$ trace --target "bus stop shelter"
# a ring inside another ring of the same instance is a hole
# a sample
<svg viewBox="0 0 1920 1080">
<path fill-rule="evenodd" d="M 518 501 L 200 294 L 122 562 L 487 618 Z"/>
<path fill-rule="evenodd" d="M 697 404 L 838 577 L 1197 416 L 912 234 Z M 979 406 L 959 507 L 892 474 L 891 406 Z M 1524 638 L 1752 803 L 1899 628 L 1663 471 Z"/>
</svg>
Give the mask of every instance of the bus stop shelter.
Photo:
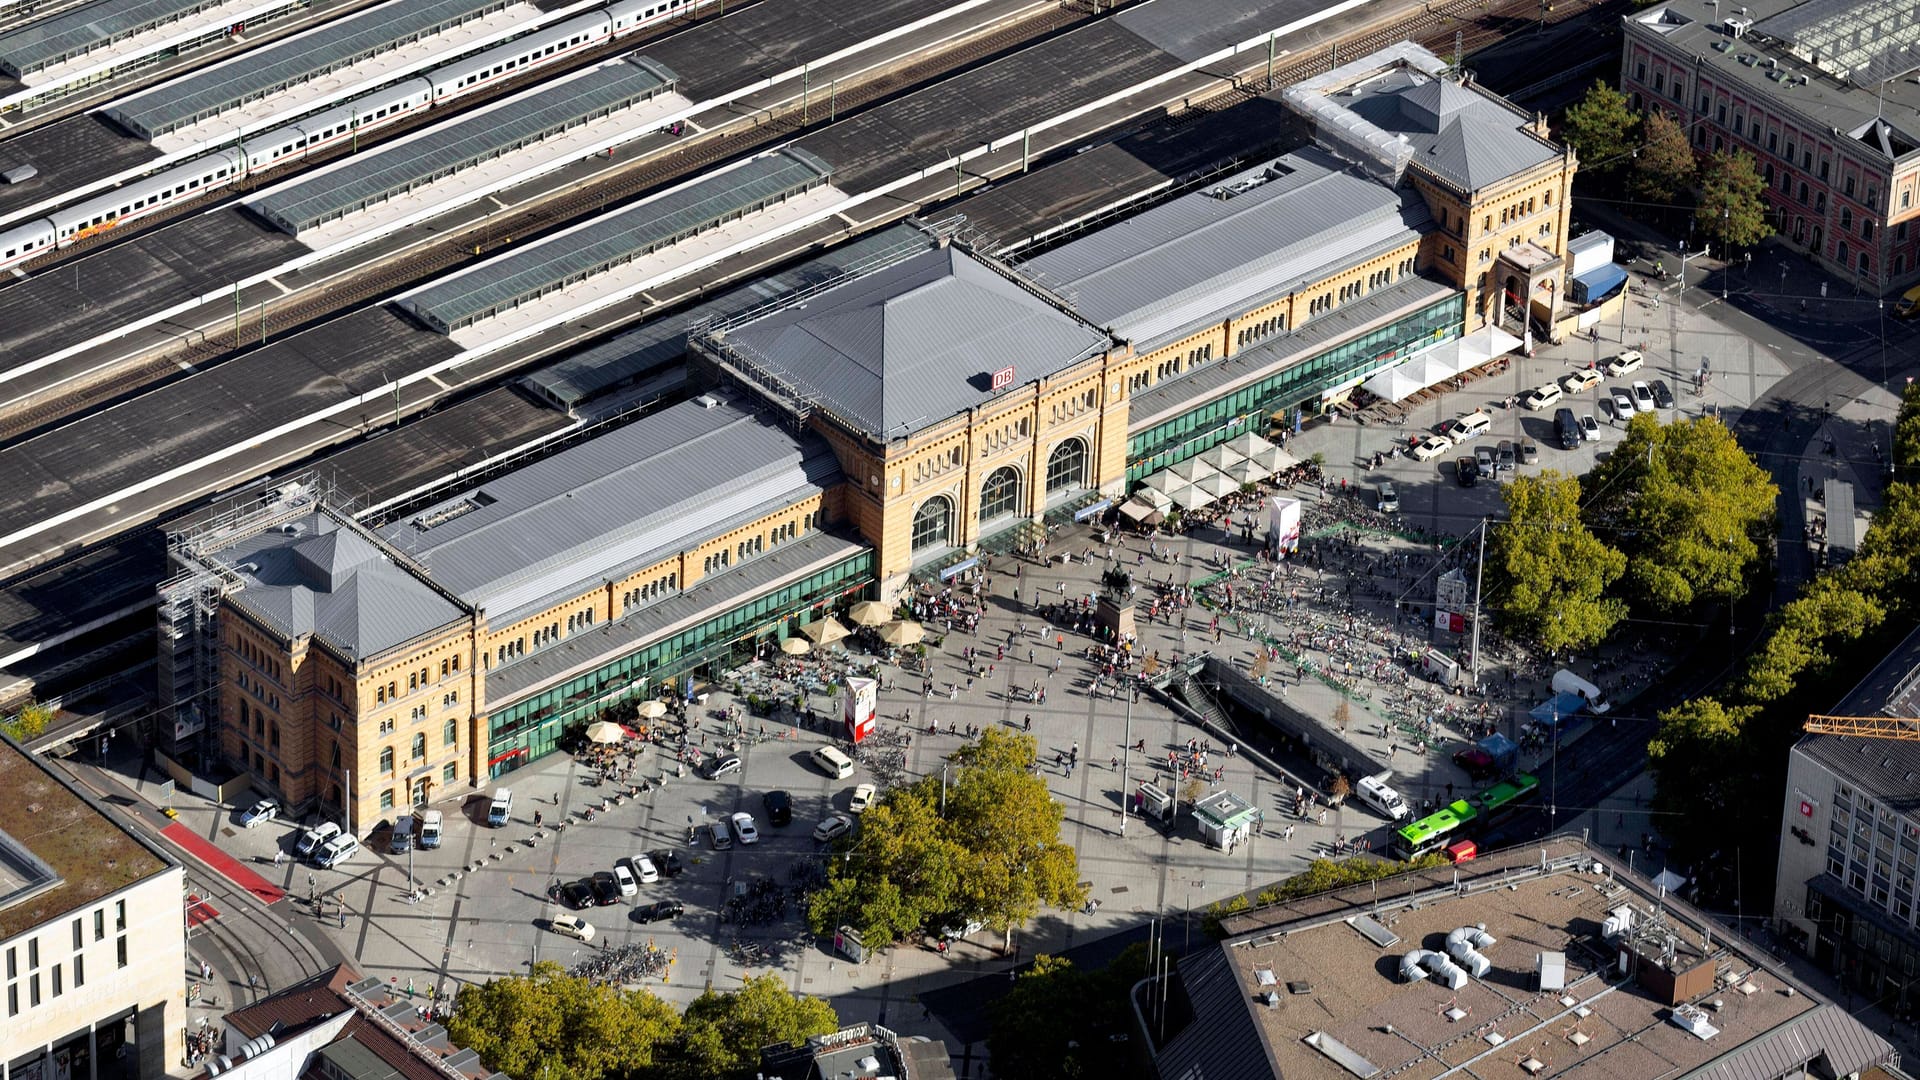
<svg viewBox="0 0 1920 1080">
<path fill-rule="evenodd" d="M 1205 839 L 1221 850 L 1228 851 L 1249 838 L 1259 818 L 1259 812 L 1245 799 L 1230 791 L 1220 790 L 1202 797 L 1193 803 L 1191 811 Z"/>
</svg>

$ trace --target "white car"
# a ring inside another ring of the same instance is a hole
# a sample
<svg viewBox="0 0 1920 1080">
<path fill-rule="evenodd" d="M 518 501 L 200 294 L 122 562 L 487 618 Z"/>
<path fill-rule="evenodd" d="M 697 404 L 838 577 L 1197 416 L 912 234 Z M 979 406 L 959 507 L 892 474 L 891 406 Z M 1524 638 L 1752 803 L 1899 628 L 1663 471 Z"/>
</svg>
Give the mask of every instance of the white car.
<svg viewBox="0 0 1920 1080">
<path fill-rule="evenodd" d="M 1424 437 L 1414 444 L 1411 453 L 1416 461 L 1427 461 L 1445 455 L 1453 446 L 1453 441 L 1443 435 L 1433 434 Z"/>
<path fill-rule="evenodd" d="M 621 896 L 625 898 L 632 898 L 638 894 L 638 883 L 633 872 L 625 864 L 615 863 L 612 872 Z"/>
<path fill-rule="evenodd" d="M 653 860 L 644 854 L 634 856 L 629 860 L 633 872 L 641 884 L 653 884 L 659 880 L 660 874 Z"/>
<path fill-rule="evenodd" d="M 1603 362 L 1602 369 L 1607 376 L 1616 378 L 1630 373 L 1642 367 L 1645 359 L 1639 350 L 1627 350 Z"/>
<path fill-rule="evenodd" d="M 312 854 L 328 841 L 342 832 L 341 826 L 333 822 L 324 822 L 303 833 L 296 844 L 296 853 L 303 858 Z"/>
<path fill-rule="evenodd" d="M 571 914 L 559 914 L 550 920 L 549 927 L 554 933 L 586 943 L 593 942 L 595 935 L 595 926 L 584 921 L 580 916 Z"/>
<path fill-rule="evenodd" d="M 245 828 L 254 828 L 278 817 L 279 810 L 277 802 L 272 799 L 261 799 L 251 806 L 240 815 L 239 824 Z"/>
<path fill-rule="evenodd" d="M 316 852 L 313 858 L 314 865 L 322 869 L 329 869 L 349 859 L 361 849 L 356 838 L 350 835 L 342 834 L 324 843 Z"/>
<path fill-rule="evenodd" d="M 862 814 L 870 807 L 876 798 L 877 792 L 876 786 L 871 783 L 862 783 L 854 788 L 850 798 L 849 809 L 852 814 Z"/>
<path fill-rule="evenodd" d="M 1538 411 L 1558 405 L 1564 393 L 1558 384 L 1548 382 L 1527 392 L 1522 399 L 1522 403 L 1526 409 Z"/>
<path fill-rule="evenodd" d="M 1631 384 L 1632 401 L 1636 412 L 1651 412 L 1656 409 L 1654 396 L 1648 383 L 1644 381 L 1636 381 Z"/>
<path fill-rule="evenodd" d="M 733 831 L 741 844 L 745 845 L 756 844 L 759 838 L 756 824 L 751 814 L 743 811 L 732 815 L 730 819 Z"/>
<path fill-rule="evenodd" d="M 1583 393 L 1600 385 L 1603 380 L 1598 372 L 1588 369 L 1579 369 L 1563 377 L 1560 382 L 1563 391 L 1569 395 Z"/>
<path fill-rule="evenodd" d="M 1598 441 L 1601 437 L 1598 423 L 1594 413 L 1585 413 L 1580 418 L 1583 441 Z"/>
<path fill-rule="evenodd" d="M 823 843 L 829 842 L 847 834 L 853 827 L 854 822 L 851 816 L 843 813 L 834 813 L 821 821 L 812 832 L 812 836 L 815 841 Z"/>
<path fill-rule="evenodd" d="M 1615 386 L 1610 388 L 1610 399 L 1615 419 L 1624 420 L 1630 417 L 1636 410 L 1632 393 L 1625 387 Z"/>
</svg>

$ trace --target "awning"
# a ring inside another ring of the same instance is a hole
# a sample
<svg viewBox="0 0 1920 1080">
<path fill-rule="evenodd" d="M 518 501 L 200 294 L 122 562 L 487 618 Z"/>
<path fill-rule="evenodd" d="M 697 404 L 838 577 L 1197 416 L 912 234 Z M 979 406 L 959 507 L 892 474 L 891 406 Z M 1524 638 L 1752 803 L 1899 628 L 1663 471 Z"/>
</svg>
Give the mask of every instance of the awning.
<svg viewBox="0 0 1920 1080">
<path fill-rule="evenodd" d="M 1369 392 L 1386 401 L 1397 401 L 1476 367 L 1521 345 L 1521 340 L 1492 325 L 1461 337 L 1441 343 L 1369 377 L 1363 385 Z"/>
<path fill-rule="evenodd" d="M 1570 289 L 1570 295 L 1573 302 L 1579 304 L 1596 304 L 1608 299 L 1622 288 L 1628 279 L 1627 272 L 1617 264 L 1608 262 L 1586 273 L 1573 277 Z"/>
</svg>

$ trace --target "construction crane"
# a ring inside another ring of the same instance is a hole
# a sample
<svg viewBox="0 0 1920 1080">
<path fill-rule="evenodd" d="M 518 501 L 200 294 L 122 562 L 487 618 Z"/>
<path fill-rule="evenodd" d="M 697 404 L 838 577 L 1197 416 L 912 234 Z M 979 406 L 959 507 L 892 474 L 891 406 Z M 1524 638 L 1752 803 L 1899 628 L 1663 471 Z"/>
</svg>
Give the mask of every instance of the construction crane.
<svg viewBox="0 0 1920 1080">
<path fill-rule="evenodd" d="M 1809 733 L 1914 741 L 1920 741 L 1920 719 L 1885 717 L 1857 717 L 1814 714 L 1808 717 L 1803 729 Z"/>
</svg>

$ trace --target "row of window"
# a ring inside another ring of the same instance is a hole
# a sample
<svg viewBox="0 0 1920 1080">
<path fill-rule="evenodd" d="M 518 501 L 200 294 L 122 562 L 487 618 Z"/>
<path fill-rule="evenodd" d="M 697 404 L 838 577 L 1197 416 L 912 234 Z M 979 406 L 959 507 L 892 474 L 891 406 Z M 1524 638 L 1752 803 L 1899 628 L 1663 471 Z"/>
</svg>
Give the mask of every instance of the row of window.
<svg viewBox="0 0 1920 1080">
<path fill-rule="evenodd" d="M 910 530 L 910 547 L 916 552 L 949 544 L 953 540 L 955 507 L 951 497 L 941 494 L 928 498 L 916 509 Z M 1003 466 L 994 470 L 982 484 L 977 519 L 984 522 L 1020 512 L 1023 486 L 1019 472 L 1011 466 Z M 1049 494 L 1086 485 L 1088 454 L 1086 442 L 1078 437 L 1062 441 L 1049 455 L 1045 490 Z"/>
<path fill-rule="evenodd" d="M 1079 415 L 1083 412 L 1097 408 L 1098 389 L 1077 394 L 1053 405 L 1051 413 L 1052 422 L 1056 424 Z"/>
<path fill-rule="evenodd" d="M 24 1009 L 36 1008 L 43 1003 L 43 985 L 49 999 L 57 999 L 67 991 L 69 980 L 73 989 L 83 988 L 86 981 L 85 948 L 91 942 L 103 942 L 108 935 L 108 911 L 104 906 L 70 920 L 71 955 L 66 962 L 54 961 L 42 967 L 41 935 L 37 932 L 26 939 L 23 950 L 21 945 L 8 946 L 5 953 L 8 1017 L 18 1016 Z M 128 967 L 127 918 L 127 901 L 123 899 L 113 902 L 113 930 L 116 935 L 116 961 L 119 968 Z M 91 922 L 90 938 L 86 927 Z"/>
<path fill-rule="evenodd" d="M 236 634 L 235 639 L 235 650 L 241 658 L 275 682 L 281 681 L 281 666 L 279 661 L 246 637 Z"/>
<path fill-rule="evenodd" d="M 1022 416 L 1018 421 L 1002 425 L 995 430 L 988 433 L 983 441 L 985 452 L 990 455 L 1031 437 L 1031 420 Z"/>
<path fill-rule="evenodd" d="M 624 612 L 636 606 L 645 604 L 678 590 L 677 572 L 666 575 L 639 587 L 627 590 L 621 597 L 621 611 Z"/>
<path fill-rule="evenodd" d="M 414 779 L 406 789 L 410 796 L 409 805 L 423 805 L 430 799 L 431 791 L 432 777 L 419 777 Z M 383 811 L 394 809 L 396 804 L 396 789 L 391 786 L 381 791 L 378 801 L 379 808 Z M 458 780 L 458 765 L 454 762 L 449 762 L 443 766 L 441 773 L 442 786 L 455 784 Z M 338 787 L 336 787 L 335 802 L 339 801 Z"/>
<path fill-rule="evenodd" d="M 1285 329 L 1285 321 L 1282 316 L 1276 315 L 1254 323 L 1249 324 L 1237 329 L 1235 343 L 1236 351 L 1250 344 Z"/>
</svg>

